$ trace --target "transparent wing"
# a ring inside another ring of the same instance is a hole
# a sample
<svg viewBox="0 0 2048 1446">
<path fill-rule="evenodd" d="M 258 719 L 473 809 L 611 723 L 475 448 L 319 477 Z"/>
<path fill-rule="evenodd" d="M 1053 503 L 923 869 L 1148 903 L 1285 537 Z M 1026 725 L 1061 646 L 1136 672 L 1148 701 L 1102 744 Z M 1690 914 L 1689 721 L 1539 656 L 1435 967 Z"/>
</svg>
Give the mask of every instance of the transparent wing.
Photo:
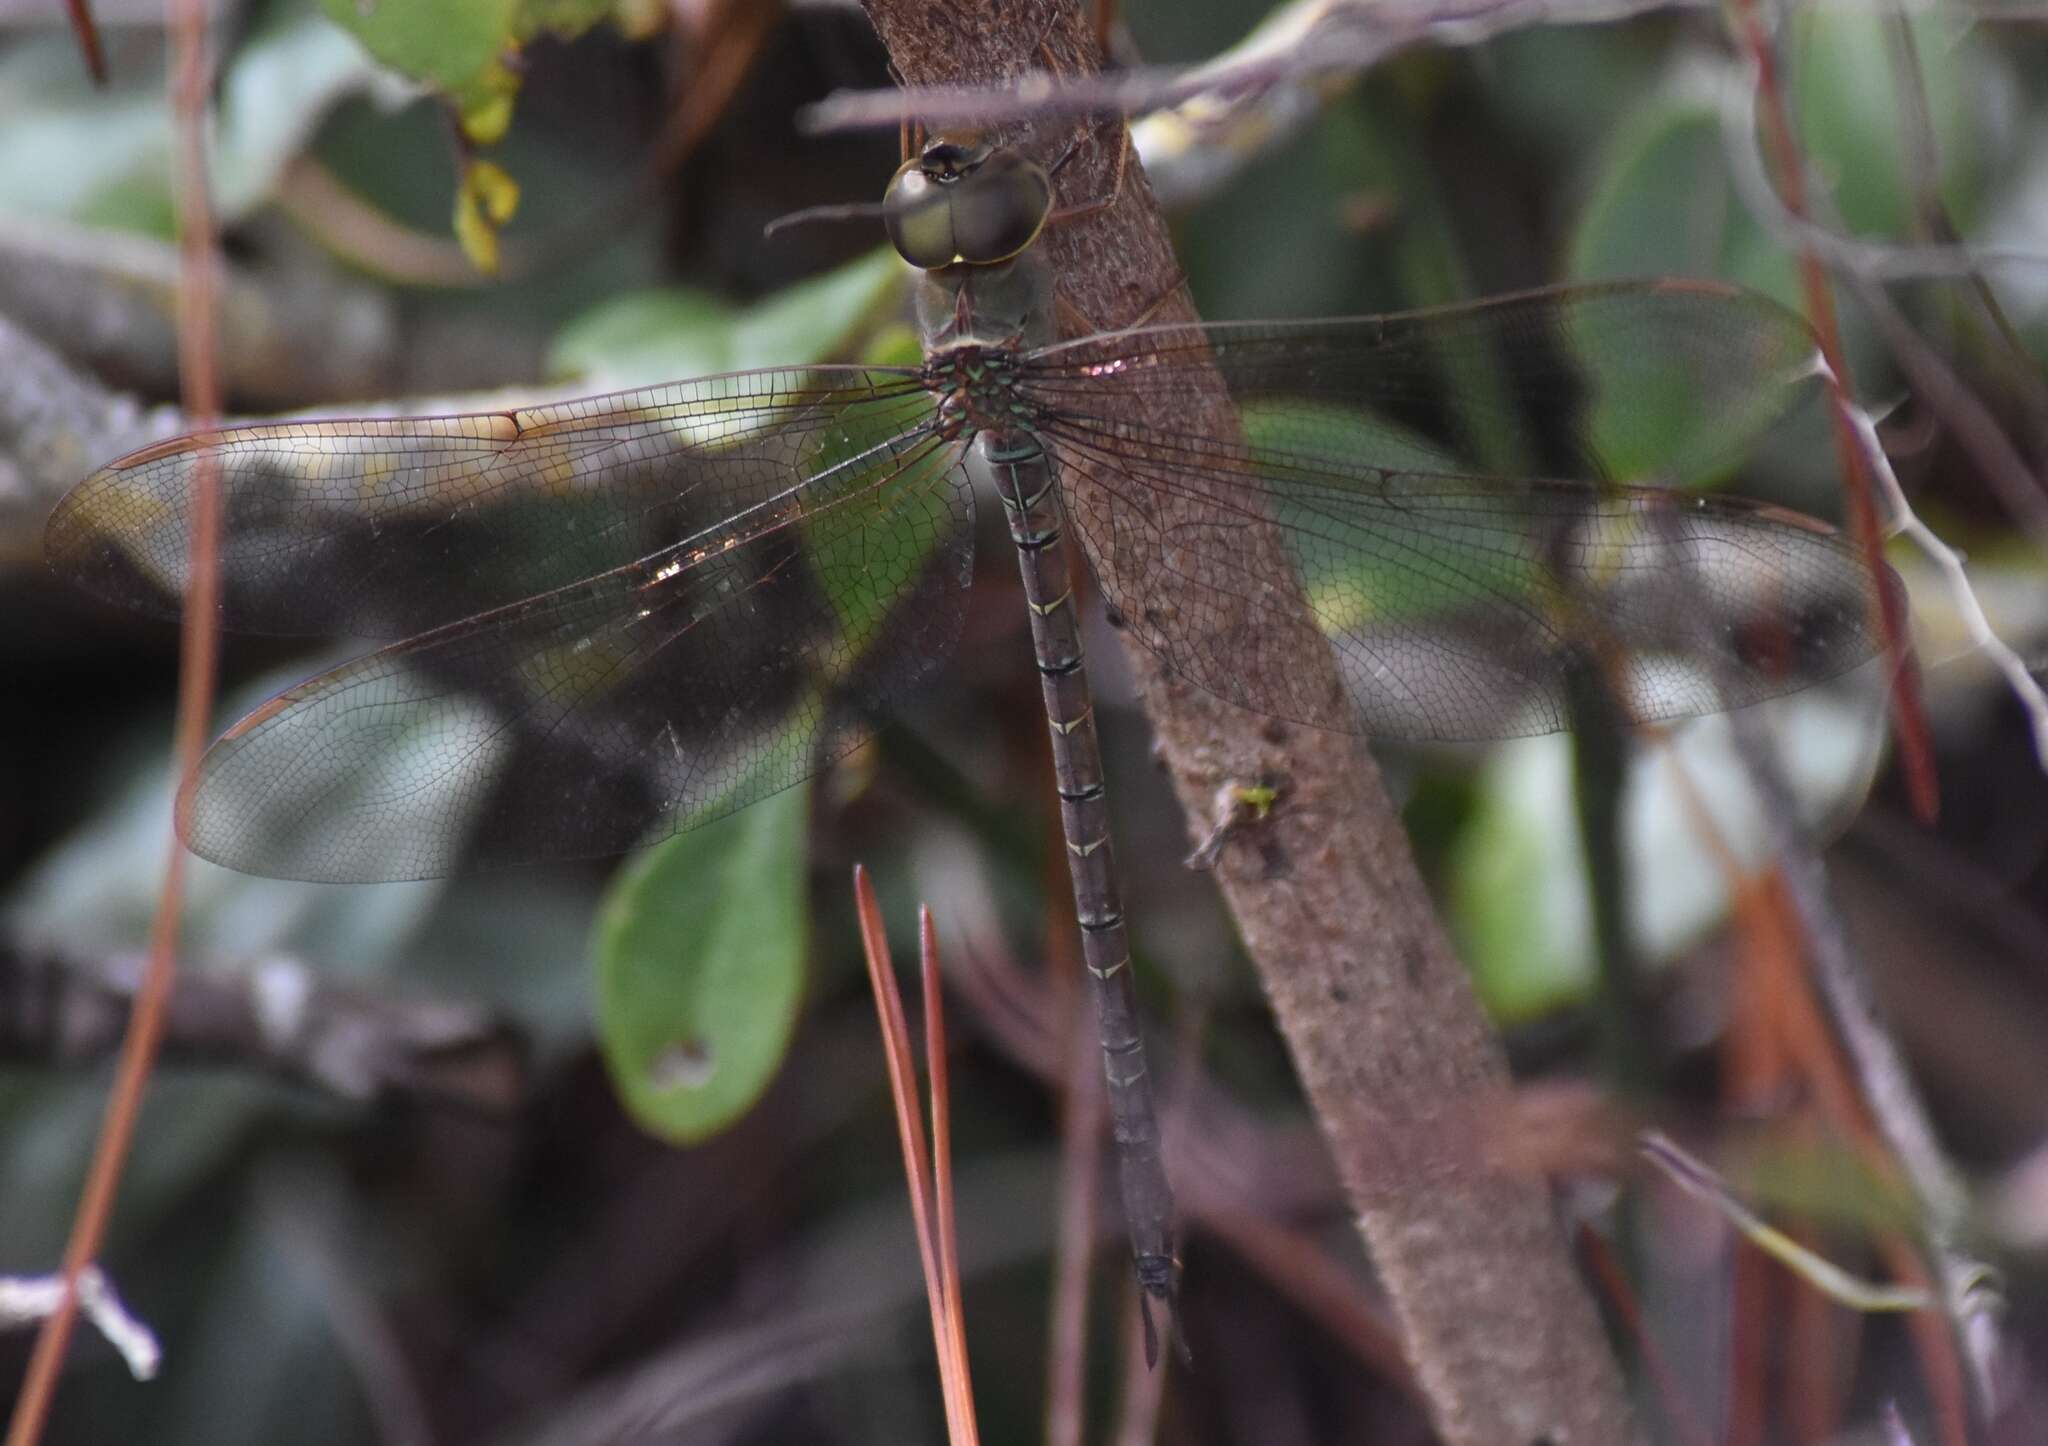
<svg viewBox="0 0 2048 1446">
<path fill-rule="evenodd" d="M 1811 684 L 1872 654 L 1871 575 L 1856 548 L 1819 522 L 1771 505 L 1599 479 L 1680 476 L 1705 469 L 1778 415 L 1814 374 L 1804 326 L 1766 301 L 1721 289 L 1649 285 L 1552 292 L 1410 316 L 1277 325 L 1161 327 L 1048 348 L 1034 357 L 1029 390 L 1061 460 L 1067 507 L 1107 597 L 1137 639 L 1194 684 L 1245 707 L 1307 724 L 1397 738 L 1476 740 L 1567 727 L 1567 674 L 1596 665 L 1631 715 L 1643 721 L 1725 709 Z M 1335 647 L 1344 698 L 1269 666 L 1272 638 L 1310 633 Z M 1174 425 L 1214 398 L 1219 375 L 1242 428 L 1232 435 Z M 1532 453 L 1554 463 L 1562 481 L 1498 475 Z M 1282 546 L 1261 546 L 1261 523 Z"/>
<path fill-rule="evenodd" d="M 715 818 L 805 778 L 865 738 L 874 715 L 946 660 L 958 635 L 972 564 L 971 496 L 956 445 L 921 431 L 862 450 L 719 524 L 623 566 L 393 644 L 286 691 L 239 723 L 211 749 L 180 808 L 180 828 L 195 851 L 230 867 L 269 875 L 338 882 L 425 878 L 457 868 L 606 854 Z"/>
<path fill-rule="evenodd" d="M 1220 373 L 1238 404 L 1285 428 L 1261 442 L 1348 464 L 1431 465 L 1476 473 L 1649 483 L 1698 481 L 1737 458 L 1799 398 L 1819 389 L 1818 353 L 1804 321 L 1765 297 L 1714 283 L 1664 280 L 1550 288 L 1470 304 L 1388 315 L 1304 321 L 1168 325 L 1111 333 L 1043 348 L 1030 359 L 1032 393 L 1056 414 L 1100 415 L 1097 398 L 1112 389 L 1185 405 Z"/>
<path fill-rule="evenodd" d="M 907 432 L 931 414 L 931 402 L 911 372 L 880 368 L 820 367 L 730 374 L 512 412 L 421 418 L 290 422 L 243 427 L 166 441 L 119 459 L 81 483 L 59 504 L 47 528 L 46 551 L 55 569 L 109 600 L 161 614 L 175 612 L 184 584 L 197 462 L 210 451 L 224 496 L 221 623 L 232 630 L 286 634 L 402 638 L 619 568 L 791 487 L 820 462 L 878 436 Z"/>
</svg>

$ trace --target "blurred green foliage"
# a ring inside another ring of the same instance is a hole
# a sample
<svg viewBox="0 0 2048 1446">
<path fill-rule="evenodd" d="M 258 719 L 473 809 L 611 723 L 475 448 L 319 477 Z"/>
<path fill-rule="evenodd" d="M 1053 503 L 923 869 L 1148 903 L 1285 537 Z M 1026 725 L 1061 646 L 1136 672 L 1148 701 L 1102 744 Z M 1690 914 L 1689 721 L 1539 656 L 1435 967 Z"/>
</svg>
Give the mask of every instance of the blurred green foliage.
<svg viewBox="0 0 2048 1446">
<path fill-rule="evenodd" d="M 95 89 L 81 71 L 68 34 L 55 30 L 13 39 L 0 52 L 0 216 L 53 217 L 169 237 L 173 233 L 168 105 L 161 62 L 131 63 L 118 67 L 109 90 Z M 404 80 L 382 69 L 308 0 L 282 0 L 258 9 L 222 74 L 209 160 L 216 212 L 229 225 L 272 203 L 284 168 L 317 141 L 320 127 L 339 101 L 360 95 L 388 108 L 411 92 Z"/>
<path fill-rule="evenodd" d="M 351 0 L 322 0 L 327 17 L 358 40 L 374 59 L 424 86 L 447 102 L 468 142 L 488 146 L 502 140 L 511 125 L 525 61 L 522 52 L 541 36 L 569 42 L 602 21 L 624 15 L 628 24 L 644 24 L 645 5 L 617 0 L 413 0 L 400 4 L 358 4 Z M 516 212 L 519 186 L 501 166 L 465 154 L 454 207 L 453 229 L 465 252 L 482 272 L 496 273 L 499 262 L 497 232 Z"/>
<path fill-rule="evenodd" d="M 706 291 L 684 287 L 624 293 L 583 313 L 558 333 L 548 358 L 552 376 L 603 389 L 624 388 L 720 372 L 795 365 L 837 356 L 903 294 L 907 272 L 893 250 L 882 246 L 825 275 L 799 282 L 751 306 L 737 306 Z"/>
</svg>

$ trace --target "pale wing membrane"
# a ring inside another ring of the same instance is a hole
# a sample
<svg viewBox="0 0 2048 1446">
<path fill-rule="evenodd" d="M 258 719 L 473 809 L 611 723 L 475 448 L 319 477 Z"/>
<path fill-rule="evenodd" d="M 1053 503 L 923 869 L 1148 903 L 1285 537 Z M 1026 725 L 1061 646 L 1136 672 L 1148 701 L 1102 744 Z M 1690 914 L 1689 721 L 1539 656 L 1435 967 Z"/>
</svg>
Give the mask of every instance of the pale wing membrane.
<svg viewBox="0 0 2048 1446">
<path fill-rule="evenodd" d="M 1042 348 L 1031 360 L 1031 392 L 1054 411 L 1097 416 L 1105 387 L 1152 396 L 1173 415 L 1221 373 L 1239 401 L 1266 400 L 1292 413 L 1292 446 L 1351 464 L 1414 466 L 1418 448 L 1469 472 L 1655 484 L 1704 477 L 1742 456 L 1760 433 L 1820 387 L 1817 352 L 1803 319 L 1762 297 L 1710 283 L 1655 281 L 1543 290 L 1469 304 L 1400 314 L 1292 322 L 1154 326 Z M 1350 420 L 1363 410 L 1378 422 L 1380 436 L 1364 436 Z"/>
<path fill-rule="evenodd" d="M 519 411 L 424 418 L 288 422 L 231 429 L 145 448 L 96 472 L 63 500 L 48 525 L 47 551 L 56 569 L 109 600 L 150 611 L 174 612 L 184 585 L 197 462 L 203 451 L 213 457 L 224 496 L 221 622 L 229 629 L 280 634 L 401 638 L 615 569 L 790 487 L 819 454 L 848 450 L 848 439 L 901 433 L 930 415 L 930 401 L 911 372 L 882 368 L 818 367 L 728 374 Z"/>
<path fill-rule="evenodd" d="M 1316 449 L 1315 420 L 1336 412 L 1370 412 L 1397 452 L 1380 456 L 1354 425 L 1320 441 L 1352 463 L 1412 466 L 1415 445 L 1477 473 L 1660 483 L 1698 479 L 1742 456 L 1759 433 L 1820 386 L 1816 347 L 1801 317 L 1760 296 L 1708 283 L 1653 281 L 1538 291 L 1450 307 L 1311 322 L 1227 322 L 1210 326 L 1155 326 L 1050 346 L 1032 357 L 1032 390 L 1058 411 L 1094 412 L 1104 376 L 1159 398 L 1194 395 L 1221 369 L 1236 396 L 1282 398 L 1294 412 L 1297 441 Z"/>
<path fill-rule="evenodd" d="M 1061 459 L 1068 510 L 1109 600 L 1138 640 L 1189 681 L 1245 707 L 1316 726 L 1410 739 L 1485 739 L 1568 727 L 1571 674 L 1597 667 L 1631 717 L 1649 721 L 1740 706 L 1841 672 L 1873 653 L 1869 570 L 1848 540 L 1795 513 L 1734 499 L 1581 480 L 1535 481 L 1479 475 L 1452 448 L 1452 439 L 1391 422 L 1380 403 L 1409 394 L 1470 395 L 1427 376 L 1405 338 L 1390 352 L 1375 351 L 1383 320 L 1268 327 L 1184 327 L 1095 339 L 1042 353 L 1051 368 L 1029 382 Z M 1575 422 L 1599 387 L 1572 369 L 1546 359 L 1499 382 L 1503 405 L 1529 409 L 1555 380 L 1551 451 L 1575 463 L 1579 479 L 1602 474 L 1602 443 Z M 1290 631 L 1334 646 L 1344 697 L 1268 664 L 1274 638 Z M 1245 429 L 1233 439 L 1172 430 L 1200 385 L 1222 375 Z M 1759 419 L 1772 414 L 1773 393 L 1751 368 L 1720 384 L 1725 400 Z M 1725 324 L 1700 340 L 1725 363 L 1763 343 Z M 1470 335 L 1497 337 L 1500 304 L 1460 312 Z M 1787 365 L 1773 385 L 1796 389 L 1805 372 Z M 1687 355 L 1658 364 L 1713 371 Z M 1524 359 L 1569 354 L 1525 347 Z M 1267 524 L 1281 550 L 1258 545 Z M 1457 344 L 1431 335 L 1437 355 Z"/>
<path fill-rule="evenodd" d="M 1106 451 L 1062 429 L 1062 463 L 1071 480 L 1068 509 L 1109 600 L 1141 643 L 1189 681 L 1240 706 L 1315 726 L 1393 738 L 1467 741 L 1566 728 L 1570 672 L 1597 665 L 1630 716 L 1642 722 L 1723 710 L 1803 687 L 1852 667 L 1876 650 L 1868 614 L 1869 576 L 1849 541 L 1783 510 L 1735 499 L 1558 483 L 1272 468 L 1261 459 L 1132 462 L 1128 446 Z M 1330 699 L 1305 678 L 1267 665 L 1283 633 L 1320 635 L 1334 647 L 1346 699 Z M 1154 489 L 1206 484 L 1219 492 L 1211 522 L 1162 523 Z M 1260 570 L 1247 497 L 1277 524 L 1294 569 Z"/>
<path fill-rule="evenodd" d="M 956 446 L 921 432 L 876 447 L 718 526 L 626 566 L 390 646 L 288 690 L 230 731 L 209 753 L 180 817 L 188 841 L 203 857 L 265 875 L 338 882 L 433 878 L 457 868 L 608 854 L 725 814 L 807 777 L 867 737 L 875 716 L 947 659 L 958 636 L 972 565 L 971 496 Z"/>
</svg>

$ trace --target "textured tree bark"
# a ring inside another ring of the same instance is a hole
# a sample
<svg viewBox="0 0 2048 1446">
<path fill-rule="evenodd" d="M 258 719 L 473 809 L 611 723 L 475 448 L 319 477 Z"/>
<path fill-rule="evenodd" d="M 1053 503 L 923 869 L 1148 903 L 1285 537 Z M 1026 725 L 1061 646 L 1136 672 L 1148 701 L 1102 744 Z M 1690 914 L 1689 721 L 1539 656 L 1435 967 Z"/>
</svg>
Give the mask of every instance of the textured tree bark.
<svg viewBox="0 0 2048 1446">
<path fill-rule="evenodd" d="M 1271 819 L 1237 833 L 1222 847 L 1214 871 L 1268 994 L 1406 1338 L 1407 1348 L 1443 1439 L 1461 1446 L 1620 1446 L 1630 1433 L 1625 1391 L 1594 1310 L 1576 1275 L 1544 1181 L 1487 1168 L 1479 1143 L 1482 1123 L 1502 1119 L 1509 1085 L 1504 1056 L 1435 918 L 1400 824 L 1361 740 L 1277 722 L 1237 709 L 1167 673 L 1143 647 L 1127 650 L 1194 838 L 1207 834 L 1220 788 L 1279 777 L 1285 792 Z M 910 85 L 991 84 L 1024 71 L 1091 72 L 1100 60 L 1076 5 L 1058 0 L 864 0 L 898 70 Z M 1047 234 L 1064 308 L 1096 328 L 1194 319 L 1160 214 L 1133 155 L 1115 205 L 1053 226 Z M 1063 205 L 1111 194 L 1119 130 L 1105 121 L 1057 177 Z M 1264 638 L 1246 663 L 1341 688 L 1328 648 Z M 1219 384 L 1169 421 L 1233 429 L 1237 423 Z M 1027 143 L 1048 162 L 1069 145 L 1069 129 Z M 1069 476 L 1070 511 L 1107 507 Z M 1153 598 L 1161 624 L 1169 627 L 1176 600 Z"/>
</svg>

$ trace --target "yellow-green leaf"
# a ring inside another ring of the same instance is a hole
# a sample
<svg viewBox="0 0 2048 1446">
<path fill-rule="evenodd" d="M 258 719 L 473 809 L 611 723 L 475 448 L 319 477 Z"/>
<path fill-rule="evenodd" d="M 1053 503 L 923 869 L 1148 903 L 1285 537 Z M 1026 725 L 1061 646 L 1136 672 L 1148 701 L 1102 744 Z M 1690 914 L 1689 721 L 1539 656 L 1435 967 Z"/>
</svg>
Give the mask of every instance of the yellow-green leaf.
<svg viewBox="0 0 2048 1446">
<path fill-rule="evenodd" d="M 518 185 L 502 168 L 491 162 L 472 159 L 467 163 L 457 189 L 452 227 L 466 255 L 479 270 L 494 275 L 499 265 L 498 229 L 510 220 L 516 210 L 520 193 Z"/>
</svg>

